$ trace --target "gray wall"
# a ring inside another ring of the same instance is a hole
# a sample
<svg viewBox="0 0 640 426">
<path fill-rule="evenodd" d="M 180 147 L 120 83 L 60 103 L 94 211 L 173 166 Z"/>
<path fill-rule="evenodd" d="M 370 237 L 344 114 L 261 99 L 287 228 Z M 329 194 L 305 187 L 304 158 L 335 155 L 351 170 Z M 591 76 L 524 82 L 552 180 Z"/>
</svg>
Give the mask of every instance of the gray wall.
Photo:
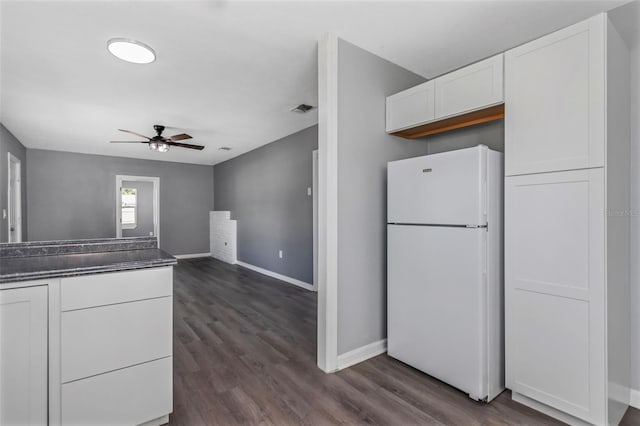
<svg viewBox="0 0 640 426">
<path fill-rule="evenodd" d="M 309 283 L 313 283 L 313 248 L 312 197 L 307 194 L 307 188 L 312 186 L 312 151 L 318 148 L 318 126 L 314 126 L 214 166 L 214 176 L 215 210 L 231 211 L 232 218 L 237 220 L 238 260 Z M 283 250 L 283 259 L 278 258 L 278 250 Z"/>
<path fill-rule="evenodd" d="M 386 337 L 386 165 L 388 161 L 427 154 L 427 144 L 420 141 L 409 141 L 385 134 L 385 100 L 386 96 L 423 82 L 423 78 L 344 41 L 339 39 L 338 51 L 338 254 L 338 353 L 341 354 Z"/>
<path fill-rule="evenodd" d="M 407 140 L 387 135 L 385 131 L 385 98 L 389 95 L 423 82 L 423 78 L 340 39 L 338 57 L 338 189 L 338 353 L 342 354 L 386 337 L 386 166 L 389 161 L 484 144 L 499 151 L 504 151 L 503 121 L 499 121 L 414 140 Z"/>
<path fill-rule="evenodd" d="M 481 144 L 486 145 L 491 149 L 504 153 L 504 120 L 499 120 L 493 122 L 485 123 L 465 128 L 458 129 L 444 133 L 429 136 L 419 139 L 427 144 L 429 154 L 467 148 Z"/>
<path fill-rule="evenodd" d="M 160 178 L 160 243 L 162 248 L 172 254 L 204 253 L 209 251 L 209 235 L 208 212 L 213 209 L 213 168 L 208 166 L 52 151 L 28 149 L 27 154 L 27 199 L 30 207 L 28 215 L 29 239 L 34 240 L 111 237 L 115 237 L 116 198 L 115 175 L 151 176 Z"/>
<path fill-rule="evenodd" d="M 27 170 L 26 163 L 26 149 L 17 138 L 15 138 L 0 122 L 0 242 L 7 242 L 8 238 L 8 219 L 3 219 L 1 214 L 2 210 L 8 208 L 8 152 L 21 160 L 21 175 L 22 195 L 21 199 L 22 205 L 22 237 L 23 241 L 27 239 L 28 235 L 27 216 L 26 177 Z"/>
<path fill-rule="evenodd" d="M 132 229 L 122 229 L 122 236 L 127 237 L 148 236 L 154 231 L 153 216 L 153 182 L 143 181 L 122 181 L 122 188 L 131 188 L 136 189 L 137 204 L 136 207 L 137 212 L 136 223 L 136 227 Z"/>
</svg>

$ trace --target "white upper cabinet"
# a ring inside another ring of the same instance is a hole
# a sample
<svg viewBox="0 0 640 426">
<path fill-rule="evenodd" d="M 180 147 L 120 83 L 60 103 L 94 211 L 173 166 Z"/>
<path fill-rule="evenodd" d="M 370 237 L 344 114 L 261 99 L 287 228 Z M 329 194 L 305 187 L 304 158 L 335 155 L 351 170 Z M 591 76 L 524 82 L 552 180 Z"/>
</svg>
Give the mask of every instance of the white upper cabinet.
<svg viewBox="0 0 640 426">
<path fill-rule="evenodd" d="M 476 63 L 390 96 L 386 100 L 386 132 L 393 133 L 419 126 L 503 103 L 503 53 Z"/>
<path fill-rule="evenodd" d="M 473 64 L 435 79 L 435 118 L 440 119 L 497 104 L 503 103 L 503 53 Z"/>
<path fill-rule="evenodd" d="M 505 104 L 507 112 L 505 119 L 505 175 L 513 175 L 604 166 L 605 126 L 605 15 L 599 15 L 595 17 L 546 36 L 511 50 L 505 53 Z"/>
<path fill-rule="evenodd" d="M 393 95 L 386 98 L 386 132 L 393 132 L 412 127 L 431 121 L 435 118 L 434 105 L 434 81 L 429 81 Z"/>
</svg>

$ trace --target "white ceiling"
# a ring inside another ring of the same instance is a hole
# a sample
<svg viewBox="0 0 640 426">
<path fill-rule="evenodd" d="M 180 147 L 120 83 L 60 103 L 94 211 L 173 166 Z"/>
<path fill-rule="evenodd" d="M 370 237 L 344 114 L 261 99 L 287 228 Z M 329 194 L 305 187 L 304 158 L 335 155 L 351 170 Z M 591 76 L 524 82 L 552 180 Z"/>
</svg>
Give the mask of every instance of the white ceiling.
<svg viewBox="0 0 640 426">
<path fill-rule="evenodd" d="M 0 120 L 26 147 L 205 164 L 218 163 L 317 123 L 317 111 L 299 115 L 288 110 L 297 103 L 317 104 L 317 41 L 325 32 L 334 32 L 342 38 L 417 73 L 430 78 L 501 51 L 626 2 L 622 1 L 588 1 L 352 2 L 301 2 L 81 1 L 51 2 L 18 0 L 1 2 Z M 153 136 L 153 123 L 177 127 L 166 131 L 166 135 L 187 132 L 195 138 L 191 142 L 207 146 L 202 152 L 176 148 L 165 154 L 150 152 L 144 145 L 108 144 L 109 140 L 133 139 L 115 129 L 122 128 Z M 112 57 L 106 49 L 106 41 L 113 37 L 135 38 L 155 48 L 157 61 L 148 65 L 129 64 Z M 221 145 L 234 148 L 229 152 L 218 150 Z"/>
</svg>

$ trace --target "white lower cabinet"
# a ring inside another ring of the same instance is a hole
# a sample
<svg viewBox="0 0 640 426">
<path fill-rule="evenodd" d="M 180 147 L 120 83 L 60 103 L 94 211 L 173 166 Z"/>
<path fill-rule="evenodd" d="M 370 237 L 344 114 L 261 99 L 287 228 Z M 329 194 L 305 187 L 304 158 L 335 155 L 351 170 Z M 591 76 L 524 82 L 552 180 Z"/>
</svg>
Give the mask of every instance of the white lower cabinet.
<svg viewBox="0 0 640 426">
<path fill-rule="evenodd" d="M 604 169 L 583 170 L 507 177 L 505 187 L 506 229 L 505 254 L 506 376 L 507 388 L 581 419 L 600 424 L 605 415 L 606 397 L 605 381 L 606 367 L 605 298 L 605 239 Z"/>
<path fill-rule="evenodd" d="M 172 289 L 173 275 L 172 266 L 60 279 L 59 303 L 52 323 L 59 333 L 58 346 L 53 352 L 60 358 L 54 363 L 58 371 L 52 376 L 57 384 L 58 397 L 50 400 L 56 401 L 60 410 L 52 410 L 51 425 L 59 424 L 63 426 L 91 425 L 131 426 L 152 422 L 157 425 L 165 422 L 172 409 Z"/>
<path fill-rule="evenodd" d="M 172 412 L 172 356 L 162 359 L 68 383 L 62 385 L 61 394 L 62 410 L 62 424 L 83 426 L 92 425 L 128 426 L 139 425 Z"/>
<path fill-rule="evenodd" d="M 61 346 L 61 375 L 63 383 L 172 355 L 172 297 L 163 297 L 155 299 L 145 300 L 93 308 L 63 312 L 61 318 L 62 341 Z"/>
<path fill-rule="evenodd" d="M 0 290 L 0 425 L 47 425 L 47 285 L 30 287 Z"/>
</svg>

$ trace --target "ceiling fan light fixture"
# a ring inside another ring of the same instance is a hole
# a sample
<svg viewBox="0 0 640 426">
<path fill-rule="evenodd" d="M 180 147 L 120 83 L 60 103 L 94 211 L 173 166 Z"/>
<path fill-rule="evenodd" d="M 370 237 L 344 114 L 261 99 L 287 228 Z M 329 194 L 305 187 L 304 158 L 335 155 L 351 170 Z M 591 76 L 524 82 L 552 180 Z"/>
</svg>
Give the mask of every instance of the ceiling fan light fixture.
<svg viewBox="0 0 640 426">
<path fill-rule="evenodd" d="M 154 151 L 158 151 L 158 143 L 156 142 L 149 142 L 149 144 L 148 145 L 150 150 Z"/>
<path fill-rule="evenodd" d="M 170 147 L 171 146 L 166 143 L 159 143 L 157 149 L 158 152 L 168 152 L 170 148 Z"/>
<path fill-rule="evenodd" d="M 122 60 L 133 63 L 142 64 L 147 64 L 155 61 L 156 57 L 154 50 L 149 46 L 139 41 L 126 38 L 113 38 L 107 41 L 107 47 L 110 53 Z"/>
</svg>

